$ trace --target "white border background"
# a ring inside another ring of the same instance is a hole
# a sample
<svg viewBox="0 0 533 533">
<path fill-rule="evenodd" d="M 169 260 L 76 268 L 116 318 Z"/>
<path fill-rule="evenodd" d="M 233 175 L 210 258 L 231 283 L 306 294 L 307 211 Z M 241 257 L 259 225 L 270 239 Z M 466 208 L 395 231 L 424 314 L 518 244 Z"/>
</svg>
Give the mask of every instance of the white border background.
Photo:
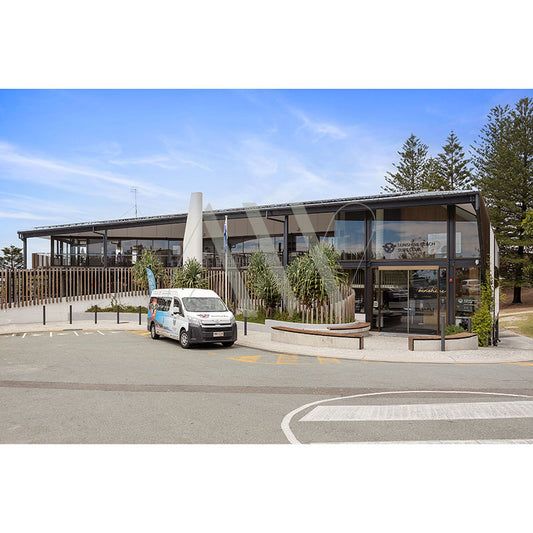
<svg viewBox="0 0 533 533">
<path fill-rule="evenodd" d="M 20 0 L 3 4 L 0 22 L 0 88 L 528 88 L 532 86 L 530 19 L 526 1 L 486 2 L 446 1 L 363 2 L 302 0 L 162 2 L 96 0 L 89 2 Z M 305 447 L 277 446 L 44 446 L 4 446 L 0 450 L 2 478 L 0 493 L 5 531 L 288 531 L 515 531 L 530 525 L 531 446 L 327 446 Z"/>
</svg>

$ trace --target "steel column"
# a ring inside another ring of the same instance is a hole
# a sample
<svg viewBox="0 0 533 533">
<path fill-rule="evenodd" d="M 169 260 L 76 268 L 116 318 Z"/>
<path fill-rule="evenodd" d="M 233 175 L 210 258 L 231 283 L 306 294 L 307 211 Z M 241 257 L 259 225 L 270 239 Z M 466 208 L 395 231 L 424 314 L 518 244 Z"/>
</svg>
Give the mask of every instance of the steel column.
<svg viewBox="0 0 533 533">
<path fill-rule="evenodd" d="M 104 257 L 103 266 L 106 270 L 107 266 L 107 230 L 108 229 L 104 230 L 103 241 L 103 249 Z"/>
<path fill-rule="evenodd" d="M 285 215 L 283 223 L 284 223 L 283 238 L 284 247 L 283 248 L 283 253 L 282 264 L 285 268 L 288 264 L 288 237 L 289 223 L 289 219 L 288 215 Z"/>
<path fill-rule="evenodd" d="M 447 235 L 448 272 L 448 307 L 447 311 L 448 319 L 448 324 L 453 325 L 455 322 L 455 266 L 456 244 L 456 229 L 455 218 L 456 210 L 454 205 L 452 206 L 448 206 Z"/>
<path fill-rule="evenodd" d="M 23 243 L 23 268 L 26 269 L 27 269 L 27 238 L 25 237 L 22 239 Z"/>
</svg>

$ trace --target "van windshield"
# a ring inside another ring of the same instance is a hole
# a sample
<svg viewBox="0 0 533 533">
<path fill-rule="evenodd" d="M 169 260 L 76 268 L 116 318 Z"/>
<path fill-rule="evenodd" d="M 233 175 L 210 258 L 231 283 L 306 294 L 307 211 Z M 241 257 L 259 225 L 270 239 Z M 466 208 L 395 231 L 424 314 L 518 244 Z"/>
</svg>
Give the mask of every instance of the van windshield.
<svg viewBox="0 0 533 533">
<path fill-rule="evenodd" d="M 226 307 L 222 300 L 214 297 L 210 298 L 188 297 L 181 298 L 184 306 L 187 311 L 196 312 L 222 312 L 226 311 Z"/>
</svg>

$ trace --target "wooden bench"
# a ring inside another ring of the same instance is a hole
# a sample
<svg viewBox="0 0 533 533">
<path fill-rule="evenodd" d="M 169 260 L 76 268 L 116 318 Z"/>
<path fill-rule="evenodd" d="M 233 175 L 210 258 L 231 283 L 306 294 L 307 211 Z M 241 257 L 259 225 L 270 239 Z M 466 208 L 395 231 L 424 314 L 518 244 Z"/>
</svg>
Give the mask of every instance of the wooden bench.
<svg viewBox="0 0 533 533">
<path fill-rule="evenodd" d="M 368 322 L 363 322 L 361 323 L 346 325 L 332 326 L 328 326 L 327 329 L 333 331 L 360 331 L 369 332 L 371 324 Z"/>
<path fill-rule="evenodd" d="M 275 326 L 270 329 L 274 332 L 281 332 L 290 334 L 294 334 L 294 340 L 291 339 L 291 335 L 282 335 L 282 338 L 277 338 L 273 333 L 272 340 L 282 341 L 298 344 L 298 339 L 303 340 L 299 335 L 308 336 L 311 340 L 314 338 L 318 340 L 320 338 L 333 339 L 353 339 L 357 340 L 358 348 L 360 350 L 364 349 L 364 337 L 362 334 L 354 333 L 340 333 L 324 330 L 310 330 L 298 328 L 292 328 L 281 326 Z M 300 343 L 314 346 L 321 345 L 319 340 L 318 344 L 314 342 L 300 342 Z M 349 344 L 341 343 L 344 346 L 336 346 L 339 347 L 353 348 L 353 343 L 349 342 Z M 335 346 L 334 341 L 330 345 Z"/>
<path fill-rule="evenodd" d="M 408 336 L 408 349 L 411 351 L 415 351 L 415 342 L 432 341 L 431 345 L 434 345 L 436 340 L 439 344 L 439 351 L 440 347 L 441 335 L 426 335 L 424 336 Z M 471 347 L 469 348 L 462 348 L 458 347 L 457 349 L 477 349 L 477 334 L 473 333 L 464 332 L 461 333 L 445 336 L 446 345 L 449 346 L 447 341 L 451 341 L 463 339 L 469 339 L 475 337 L 476 339 L 476 348 Z"/>
</svg>

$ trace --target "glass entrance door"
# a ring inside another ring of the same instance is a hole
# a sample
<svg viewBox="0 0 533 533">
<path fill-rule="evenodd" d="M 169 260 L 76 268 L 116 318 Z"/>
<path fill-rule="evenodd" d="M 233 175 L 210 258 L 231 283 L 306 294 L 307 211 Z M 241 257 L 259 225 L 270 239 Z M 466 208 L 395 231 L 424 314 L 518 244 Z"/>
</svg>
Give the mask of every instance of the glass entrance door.
<svg viewBox="0 0 533 533">
<path fill-rule="evenodd" d="M 439 327 L 439 289 L 438 268 L 434 267 L 429 268 L 403 269 L 394 270 L 386 267 L 381 267 L 378 272 L 374 303 L 374 325 L 381 331 L 409 333 L 437 334 Z"/>
</svg>

